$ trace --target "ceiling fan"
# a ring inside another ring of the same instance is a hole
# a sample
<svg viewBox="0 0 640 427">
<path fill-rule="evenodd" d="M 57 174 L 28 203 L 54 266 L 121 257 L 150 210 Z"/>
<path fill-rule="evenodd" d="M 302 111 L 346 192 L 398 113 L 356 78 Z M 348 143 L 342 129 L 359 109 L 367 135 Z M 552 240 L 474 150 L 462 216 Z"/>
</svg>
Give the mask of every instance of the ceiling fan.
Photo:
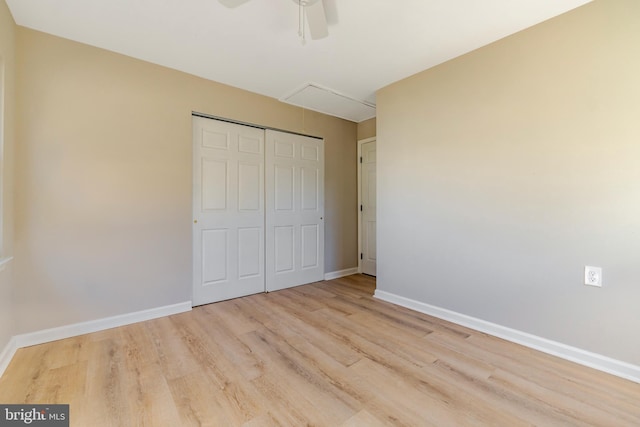
<svg viewBox="0 0 640 427">
<path fill-rule="evenodd" d="M 299 6 L 299 34 L 304 44 L 305 38 L 305 19 L 308 24 L 310 35 L 313 40 L 321 39 L 328 36 L 328 30 L 326 14 L 322 0 L 293 0 L 294 3 Z M 235 8 L 250 0 L 217 0 L 223 5 L 229 8 Z"/>
</svg>

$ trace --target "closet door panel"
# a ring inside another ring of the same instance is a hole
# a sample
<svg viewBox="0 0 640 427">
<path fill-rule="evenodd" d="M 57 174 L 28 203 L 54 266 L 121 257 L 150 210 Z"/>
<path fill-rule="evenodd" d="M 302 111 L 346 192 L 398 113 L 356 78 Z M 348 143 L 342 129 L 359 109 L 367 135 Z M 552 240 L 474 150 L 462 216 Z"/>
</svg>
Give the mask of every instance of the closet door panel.
<svg viewBox="0 0 640 427">
<path fill-rule="evenodd" d="M 264 130 L 200 117 L 193 117 L 193 302 L 194 306 L 265 291 L 264 258 L 265 213 L 264 206 Z"/>
<path fill-rule="evenodd" d="M 324 143 L 321 139 L 267 130 L 266 135 L 266 249 L 266 290 L 272 291 L 323 280 L 324 273 Z"/>
</svg>

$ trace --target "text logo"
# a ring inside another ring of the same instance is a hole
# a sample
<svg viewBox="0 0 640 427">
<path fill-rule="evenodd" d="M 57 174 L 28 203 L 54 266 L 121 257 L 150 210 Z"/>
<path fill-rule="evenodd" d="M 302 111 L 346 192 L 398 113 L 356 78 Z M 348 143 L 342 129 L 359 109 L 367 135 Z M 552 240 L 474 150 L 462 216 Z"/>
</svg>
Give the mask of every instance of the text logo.
<svg viewBox="0 0 640 427">
<path fill-rule="evenodd" d="M 69 427 L 69 405 L 65 404 L 37 405 L 23 404 L 19 405 L 15 404 L 0 404 L 0 427 L 30 426 L 45 427 Z"/>
</svg>

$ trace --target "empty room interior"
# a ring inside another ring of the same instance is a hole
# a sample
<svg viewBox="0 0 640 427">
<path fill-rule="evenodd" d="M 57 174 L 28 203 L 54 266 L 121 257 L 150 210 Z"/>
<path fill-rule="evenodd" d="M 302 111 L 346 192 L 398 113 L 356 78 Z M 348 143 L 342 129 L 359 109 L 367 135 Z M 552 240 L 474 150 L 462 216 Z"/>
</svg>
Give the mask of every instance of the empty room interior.
<svg viewBox="0 0 640 427">
<path fill-rule="evenodd" d="M 640 0 L 407 0 L 200 0 L 152 2 L 139 0 L 0 0 L 0 425 L 12 425 L 55 408 L 71 426 L 520 426 L 640 426 Z"/>
</svg>

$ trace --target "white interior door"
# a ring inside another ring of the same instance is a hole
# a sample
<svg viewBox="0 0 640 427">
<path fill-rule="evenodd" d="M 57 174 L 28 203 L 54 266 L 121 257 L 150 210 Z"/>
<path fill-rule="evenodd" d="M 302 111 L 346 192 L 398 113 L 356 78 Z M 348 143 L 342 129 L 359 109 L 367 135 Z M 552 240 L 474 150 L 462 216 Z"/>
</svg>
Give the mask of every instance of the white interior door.
<svg viewBox="0 0 640 427">
<path fill-rule="evenodd" d="M 193 117 L 193 261 L 193 302 L 194 306 L 265 291 L 264 260 L 264 223 L 265 219 L 264 202 L 264 130 L 200 117 Z"/>
<path fill-rule="evenodd" d="M 362 144 L 361 151 L 362 162 L 361 167 L 361 216 L 362 237 L 361 268 L 363 273 L 376 276 L 376 212 L 377 208 L 376 197 L 376 141 L 373 141 Z"/>
<path fill-rule="evenodd" d="M 266 191 L 268 195 L 266 205 L 266 290 L 271 291 L 313 282 L 323 280 L 324 273 L 324 140 L 275 131 L 266 130 Z"/>
</svg>

